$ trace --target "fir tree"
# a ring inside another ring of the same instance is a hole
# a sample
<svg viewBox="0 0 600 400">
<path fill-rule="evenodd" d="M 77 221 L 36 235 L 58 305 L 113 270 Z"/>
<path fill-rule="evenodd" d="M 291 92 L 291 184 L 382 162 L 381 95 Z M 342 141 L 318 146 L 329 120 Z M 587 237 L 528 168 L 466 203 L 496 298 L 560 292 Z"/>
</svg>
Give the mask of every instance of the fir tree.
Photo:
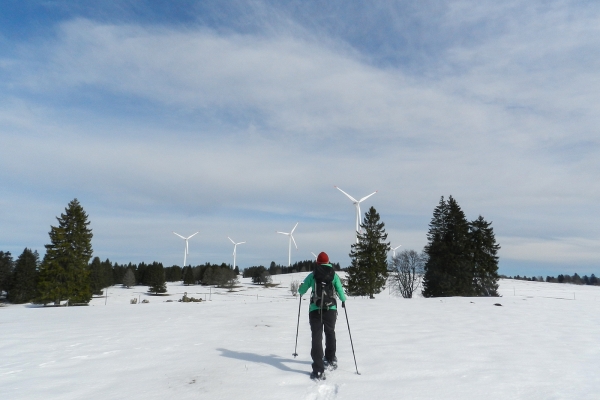
<svg viewBox="0 0 600 400">
<path fill-rule="evenodd" d="M 51 226 L 49 234 L 51 243 L 46 246 L 46 254 L 40 268 L 38 286 L 38 296 L 35 302 L 43 304 L 50 302 L 57 304 L 66 299 L 74 303 L 88 303 L 92 296 L 89 275 L 88 263 L 92 255 L 92 231 L 89 226 L 88 216 L 78 201 L 74 199 L 67 206 L 64 214 L 57 218 L 58 222 L 58 227 Z"/>
<path fill-rule="evenodd" d="M 5 291 L 8 292 L 11 284 L 11 279 L 13 274 L 14 264 L 12 256 L 10 252 L 6 252 L 0 251 L 0 296 L 4 290 Z"/>
<path fill-rule="evenodd" d="M 131 268 L 128 268 L 125 273 L 124 277 L 123 278 L 123 286 L 130 288 L 136 285 L 135 275 Z"/>
<path fill-rule="evenodd" d="M 469 225 L 464 213 L 456 201 L 450 196 L 447 203 L 442 196 L 439 205 L 435 208 L 427 237 L 429 241 L 424 250 L 428 258 L 425 266 L 422 295 L 426 297 L 457 296 L 467 296 L 472 295 L 472 279 L 473 273 L 471 265 L 469 244 Z"/>
<path fill-rule="evenodd" d="M 148 291 L 157 294 L 162 293 L 166 293 L 167 291 L 164 268 L 162 263 L 154 262 L 147 266 L 145 273 L 149 288 Z"/>
<path fill-rule="evenodd" d="M 39 254 L 35 251 L 25 248 L 23 252 L 16 261 L 13 275 L 12 284 L 7 297 L 10 302 L 17 304 L 26 303 L 32 301 L 35 297 L 37 293 L 37 276 L 39 264 Z"/>
<path fill-rule="evenodd" d="M 114 285 L 115 284 L 114 279 L 113 272 L 113 268 L 112 264 L 109 259 L 106 259 L 103 263 L 102 261 L 102 266 L 104 273 L 104 277 L 105 281 L 104 283 L 104 287 L 107 288 Z"/>
<path fill-rule="evenodd" d="M 191 266 L 189 266 L 184 268 L 184 274 L 183 281 L 184 285 L 193 285 L 195 284 L 195 280 L 193 270 Z"/>
<path fill-rule="evenodd" d="M 487 222 L 481 215 L 477 220 L 473 221 L 469 224 L 471 253 L 473 270 L 473 294 L 476 296 L 498 296 L 498 262 L 497 251 L 501 248 L 496 242 L 491 223 Z"/>
<path fill-rule="evenodd" d="M 105 271 L 101 261 L 99 257 L 94 257 L 89 267 L 90 275 L 90 283 L 93 296 L 94 295 L 102 295 L 102 289 L 108 286 L 106 284 Z"/>
<path fill-rule="evenodd" d="M 348 269 L 347 287 L 348 293 L 352 295 L 369 296 L 369 298 L 374 299 L 374 294 L 380 293 L 384 287 L 388 276 L 387 261 L 387 255 L 390 249 L 390 244 L 385 242 L 387 238 L 384 227 L 384 223 L 380 221 L 380 216 L 372 206 L 365 214 L 364 222 L 361 225 L 363 232 L 358 234 L 358 243 L 351 245 L 352 249 L 350 253 L 351 261 L 351 265 Z"/>
</svg>

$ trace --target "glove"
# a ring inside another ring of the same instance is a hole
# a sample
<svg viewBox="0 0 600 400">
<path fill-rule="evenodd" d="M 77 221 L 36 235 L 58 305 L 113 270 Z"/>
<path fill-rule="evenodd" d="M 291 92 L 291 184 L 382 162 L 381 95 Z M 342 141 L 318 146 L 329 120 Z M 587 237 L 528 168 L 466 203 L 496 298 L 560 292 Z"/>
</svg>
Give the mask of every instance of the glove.
<svg viewBox="0 0 600 400">
<path fill-rule="evenodd" d="M 344 307 L 345 309 L 345 302 L 343 302 L 341 304 L 343 309 Z"/>
</svg>

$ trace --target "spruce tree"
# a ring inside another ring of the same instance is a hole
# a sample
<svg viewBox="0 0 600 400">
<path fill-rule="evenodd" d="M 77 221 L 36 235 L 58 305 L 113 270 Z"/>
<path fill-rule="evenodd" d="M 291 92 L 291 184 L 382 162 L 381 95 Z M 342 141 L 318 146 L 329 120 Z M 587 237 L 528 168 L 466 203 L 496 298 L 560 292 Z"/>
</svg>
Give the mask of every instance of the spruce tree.
<svg viewBox="0 0 600 400">
<path fill-rule="evenodd" d="M 13 273 L 14 265 L 13 259 L 11 253 L 9 252 L 0 251 L 0 296 L 4 290 L 5 291 L 8 292 L 10 287 Z"/>
<path fill-rule="evenodd" d="M 191 266 L 189 266 L 184 268 L 184 274 L 183 281 L 184 285 L 193 285 L 195 284 L 195 280 L 193 270 Z"/>
<path fill-rule="evenodd" d="M 490 223 L 485 220 L 481 215 L 477 220 L 473 221 L 469 224 L 471 254 L 473 266 L 473 294 L 476 296 L 498 296 L 498 260 L 497 251 L 501 248 L 496 242 L 494 233 Z"/>
<path fill-rule="evenodd" d="M 102 295 L 102 289 L 107 286 L 106 281 L 104 274 L 104 268 L 101 261 L 99 257 L 94 257 L 89 267 L 90 275 L 90 282 L 91 286 L 92 294 L 97 296 Z"/>
<path fill-rule="evenodd" d="M 358 242 L 351 245 L 351 253 L 350 251 L 351 265 L 347 271 L 347 290 L 350 295 L 370 296 L 368 297 L 374 300 L 374 294 L 380 293 L 384 287 L 388 276 L 387 261 L 387 255 L 390 249 L 390 244 L 385 242 L 387 238 L 384 227 L 384 223 L 380 221 L 380 217 L 375 208 L 371 207 L 365 214 L 364 222 L 361 225 L 363 232 L 358 234 Z"/>
<path fill-rule="evenodd" d="M 128 288 L 135 286 L 136 282 L 135 275 L 131 269 L 129 267 L 124 275 L 122 282 L 123 286 L 127 287 Z"/>
<path fill-rule="evenodd" d="M 39 264 L 39 256 L 38 252 L 25 248 L 23 252 L 16 261 L 13 275 L 12 284 L 7 297 L 10 302 L 17 304 L 27 303 L 33 300 L 37 293 L 37 276 Z"/>
<path fill-rule="evenodd" d="M 166 293 L 167 291 L 164 268 L 162 263 L 154 262 L 145 268 L 145 279 L 147 280 L 149 288 L 148 291 L 157 294 L 162 293 Z"/>
<path fill-rule="evenodd" d="M 104 287 L 107 288 L 114 285 L 113 266 L 110 260 L 106 259 L 103 263 L 102 261 L 102 267 L 104 271 L 104 277 L 105 281 L 104 283 Z"/>
<path fill-rule="evenodd" d="M 68 300 L 73 303 L 88 303 L 92 296 L 88 267 L 88 263 L 92 255 L 92 231 L 89 226 L 88 216 L 76 198 L 75 199 L 70 202 L 61 216 L 57 218 L 59 226 L 52 226 L 49 234 L 51 243 L 46 246 L 46 254 L 40 268 L 39 274 L 37 303 L 44 304 L 51 302 L 58 304 L 63 300 Z"/>
<path fill-rule="evenodd" d="M 427 236 L 428 242 L 424 250 L 427 255 L 428 259 L 425 265 L 425 271 L 423 281 L 423 296 L 428 297 L 457 296 L 468 296 L 473 294 L 472 287 L 472 272 L 469 243 L 469 226 L 465 214 L 451 195 L 446 203 L 442 195 L 439 205 L 435 209 Z"/>
</svg>

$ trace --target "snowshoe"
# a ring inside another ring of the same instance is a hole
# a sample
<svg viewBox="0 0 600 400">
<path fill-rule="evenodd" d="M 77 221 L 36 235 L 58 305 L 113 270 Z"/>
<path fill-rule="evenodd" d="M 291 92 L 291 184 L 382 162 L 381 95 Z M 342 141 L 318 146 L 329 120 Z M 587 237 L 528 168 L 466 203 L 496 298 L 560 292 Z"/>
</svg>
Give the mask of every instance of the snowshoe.
<svg viewBox="0 0 600 400">
<path fill-rule="evenodd" d="M 324 372 L 317 372 L 313 371 L 310 375 L 310 378 L 313 380 L 317 381 L 326 379 Z"/>
<path fill-rule="evenodd" d="M 331 360 L 327 360 L 325 357 L 323 360 L 325 368 L 329 370 L 333 370 L 337 369 L 337 359 L 334 355 L 334 358 Z"/>
</svg>

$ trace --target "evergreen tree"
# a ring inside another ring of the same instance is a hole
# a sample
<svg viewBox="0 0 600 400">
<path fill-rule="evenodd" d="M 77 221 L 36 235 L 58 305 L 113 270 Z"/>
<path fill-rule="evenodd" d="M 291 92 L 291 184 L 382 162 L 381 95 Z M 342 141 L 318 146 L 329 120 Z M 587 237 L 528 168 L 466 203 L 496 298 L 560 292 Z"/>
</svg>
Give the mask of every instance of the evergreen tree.
<svg viewBox="0 0 600 400">
<path fill-rule="evenodd" d="M 106 284 L 106 279 L 104 275 L 105 270 L 99 257 L 94 257 L 89 267 L 90 275 L 90 284 L 93 295 L 102 295 L 102 289 L 108 286 Z"/>
<path fill-rule="evenodd" d="M 387 260 L 387 255 L 390 249 L 390 244 L 385 242 L 387 238 L 384 227 L 384 223 L 380 221 L 380 216 L 372 206 L 365 214 L 365 218 L 361 226 L 363 229 L 363 233 L 358 234 L 358 243 L 351 245 L 352 249 L 350 253 L 351 261 L 351 265 L 348 269 L 347 289 L 349 294 L 354 295 L 368 296 L 374 300 L 374 294 L 380 293 L 384 286 L 388 277 Z"/>
<path fill-rule="evenodd" d="M 104 286 L 106 288 L 114 285 L 115 284 L 113 272 L 113 268 L 112 264 L 109 259 L 107 259 L 103 262 L 102 263 L 102 267 L 104 271 L 104 277 L 105 281 Z"/>
<path fill-rule="evenodd" d="M 166 268 L 165 267 L 166 275 L 166 281 L 171 282 L 177 282 L 182 280 L 183 278 L 182 269 L 181 267 L 177 265 L 173 265 L 173 266 Z"/>
<path fill-rule="evenodd" d="M 184 274 L 183 281 L 184 285 L 193 285 L 195 284 L 195 280 L 193 270 L 191 266 L 189 266 L 184 268 Z"/>
<path fill-rule="evenodd" d="M 164 269 L 162 263 L 154 262 L 147 266 L 145 270 L 145 274 L 148 284 L 149 288 L 149 292 L 156 294 L 163 293 L 167 292 Z"/>
<path fill-rule="evenodd" d="M 46 246 L 46 254 L 40 268 L 39 274 L 37 303 L 45 304 L 51 301 L 58 305 L 61 300 L 69 299 L 72 303 L 88 303 L 92 296 L 88 267 L 88 263 L 92 255 L 92 231 L 89 226 L 88 216 L 78 201 L 74 199 L 67 206 L 64 214 L 57 218 L 58 222 L 58 227 L 51 226 L 49 234 L 51 243 Z"/>
<path fill-rule="evenodd" d="M 473 221 L 469 224 L 471 253 L 473 270 L 473 294 L 476 296 L 498 296 L 498 258 L 497 253 L 500 247 L 496 242 L 494 233 L 490 223 L 486 221 L 481 215 L 477 220 Z"/>
<path fill-rule="evenodd" d="M 0 251 L 0 296 L 4 290 L 5 291 L 8 292 L 10 287 L 12 275 L 13 275 L 14 264 L 12 256 L 10 252 L 6 252 Z"/>
<path fill-rule="evenodd" d="M 130 288 L 136 285 L 135 275 L 131 268 L 128 268 L 125 273 L 122 281 L 123 286 Z"/>
<path fill-rule="evenodd" d="M 39 264 L 39 254 L 35 251 L 25 248 L 23 252 L 16 261 L 14 271 L 11 288 L 8 293 L 7 299 L 11 302 L 17 304 L 26 303 L 32 301 L 35 297 L 37 293 L 37 276 Z"/>
<path fill-rule="evenodd" d="M 455 200 L 450 196 L 447 203 L 442 196 L 440 202 L 435 209 L 427 236 L 428 242 L 424 250 L 428 258 L 425 268 L 422 294 L 426 297 L 455 296 L 468 296 L 473 294 L 472 285 L 472 263 L 470 259 L 469 226 L 465 214 Z"/>
</svg>

